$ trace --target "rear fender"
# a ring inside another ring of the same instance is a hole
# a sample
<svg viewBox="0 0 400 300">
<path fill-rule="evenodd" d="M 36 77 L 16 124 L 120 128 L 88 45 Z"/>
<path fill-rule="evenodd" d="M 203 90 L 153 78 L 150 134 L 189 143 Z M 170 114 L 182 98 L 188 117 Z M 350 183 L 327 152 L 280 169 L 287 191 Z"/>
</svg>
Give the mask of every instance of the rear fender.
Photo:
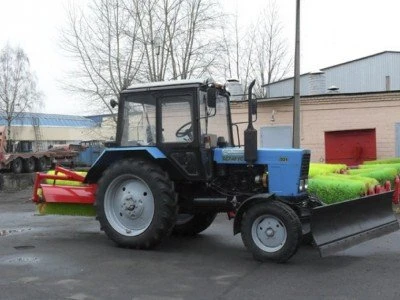
<svg viewBox="0 0 400 300">
<path fill-rule="evenodd" d="M 276 198 L 274 194 L 257 194 L 250 197 L 243 202 L 242 203 L 236 213 L 233 226 L 234 235 L 238 234 L 241 230 L 240 228 L 243 215 L 250 207 L 258 203 L 274 200 Z"/>
<path fill-rule="evenodd" d="M 104 171 L 114 162 L 122 159 L 135 158 L 139 158 L 151 160 L 160 159 L 166 159 L 166 157 L 158 148 L 154 147 L 122 147 L 120 148 L 109 148 L 105 149 L 89 170 L 84 182 L 85 183 L 96 183 L 99 179 Z"/>
</svg>

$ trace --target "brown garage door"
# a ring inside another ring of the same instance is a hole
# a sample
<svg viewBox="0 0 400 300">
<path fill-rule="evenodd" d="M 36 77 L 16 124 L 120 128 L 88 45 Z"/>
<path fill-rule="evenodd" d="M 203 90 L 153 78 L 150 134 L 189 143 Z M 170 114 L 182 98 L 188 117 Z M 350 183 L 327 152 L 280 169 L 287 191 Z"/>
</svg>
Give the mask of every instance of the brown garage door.
<svg viewBox="0 0 400 300">
<path fill-rule="evenodd" d="M 361 130 L 353 130 L 339 131 L 325 132 L 325 155 L 327 163 L 343 163 L 351 166 L 361 164 L 363 161 L 376 159 L 376 134 L 375 129 L 363 129 Z"/>
</svg>

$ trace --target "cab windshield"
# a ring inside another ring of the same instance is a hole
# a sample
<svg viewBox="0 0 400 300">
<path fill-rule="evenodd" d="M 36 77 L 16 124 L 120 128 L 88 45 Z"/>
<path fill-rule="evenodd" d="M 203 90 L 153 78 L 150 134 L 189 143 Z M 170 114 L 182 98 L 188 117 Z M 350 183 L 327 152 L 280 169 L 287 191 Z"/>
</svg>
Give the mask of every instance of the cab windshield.
<svg viewBox="0 0 400 300">
<path fill-rule="evenodd" d="M 123 115 L 123 120 L 119 126 L 120 134 L 120 146 L 152 146 L 156 145 L 156 97 L 147 93 L 136 93 L 127 97 L 124 102 Z M 193 116 L 192 112 L 193 95 L 182 93 L 179 95 L 159 97 L 160 111 L 160 120 L 161 132 L 159 135 L 160 142 L 167 143 L 190 143 L 194 141 L 194 135 L 192 123 L 196 121 L 197 117 Z M 223 137 L 227 145 L 232 145 L 231 136 L 230 119 L 228 98 L 223 95 L 217 95 L 216 102 L 216 108 L 209 108 L 207 105 L 207 92 L 203 91 L 199 91 L 199 104 L 200 141 L 203 142 L 203 136 L 206 135 L 214 136 L 215 140 L 219 137 Z"/>
</svg>

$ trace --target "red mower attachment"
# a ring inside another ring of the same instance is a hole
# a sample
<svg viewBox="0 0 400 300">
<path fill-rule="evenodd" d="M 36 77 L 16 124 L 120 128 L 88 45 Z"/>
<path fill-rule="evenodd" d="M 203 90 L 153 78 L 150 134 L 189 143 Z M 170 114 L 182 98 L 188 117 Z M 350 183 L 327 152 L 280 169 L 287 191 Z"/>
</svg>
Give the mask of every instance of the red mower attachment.
<svg viewBox="0 0 400 300">
<path fill-rule="evenodd" d="M 95 192 L 97 188 L 97 184 L 84 184 L 85 177 L 71 170 L 56 166 L 55 170 L 55 174 L 36 173 L 32 201 L 37 204 L 46 202 L 49 203 L 65 203 L 88 204 L 93 204 L 95 201 Z M 66 183 L 67 181 L 71 184 Z"/>
</svg>

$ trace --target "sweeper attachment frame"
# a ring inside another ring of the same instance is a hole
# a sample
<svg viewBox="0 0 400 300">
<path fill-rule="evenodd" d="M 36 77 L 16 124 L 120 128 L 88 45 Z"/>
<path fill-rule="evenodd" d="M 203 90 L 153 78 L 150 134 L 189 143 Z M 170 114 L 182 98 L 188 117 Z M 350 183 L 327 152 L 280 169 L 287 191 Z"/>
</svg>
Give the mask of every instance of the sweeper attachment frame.
<svg viewBox="0 0 400 300">
<path fill-rule="evenodd" d="M 398 192 L 391 191 L 328 206 L 307 194 L 310 157 L 310 151 L 302 149 L 275 149 L 257 148 L 257 132 L 252 124 L 257 114 L 256 102 L 251 98 L 254 82 L 249 86 L 248 127 L 244 133 L 244 145 L 236 145 L 232 128 L 238 127 L 231 119 L 229 94 L 224 87 L 213 83 L 194 80 L 146 84 L 135 86 L 121 93 L 118 105 L 118 120 L 115 147 L 105 149 L 85 176 L 57 167 L 54 174 L 37 174 L 33 194 L 33 202 L 43 205 L 70 205 L 79 204 L 96 207 L 96 214 L 102 229 L 117 245 L 139 249 L 148 249 L 157 245 L 170 234 L 191 235 L 200 233 L 211 225 L 217 213 L 226 212 L 233 221 L 234 234 L 240 233 L 244 244 L 257 260 L 284 262 L 295 254 L 304 238 L 311 239 L 319 250 L 322 257 L 363 241 L 397 230 L 399 225 L 392 210 L 392 194 L 398 199 Z"/>
</svg>

